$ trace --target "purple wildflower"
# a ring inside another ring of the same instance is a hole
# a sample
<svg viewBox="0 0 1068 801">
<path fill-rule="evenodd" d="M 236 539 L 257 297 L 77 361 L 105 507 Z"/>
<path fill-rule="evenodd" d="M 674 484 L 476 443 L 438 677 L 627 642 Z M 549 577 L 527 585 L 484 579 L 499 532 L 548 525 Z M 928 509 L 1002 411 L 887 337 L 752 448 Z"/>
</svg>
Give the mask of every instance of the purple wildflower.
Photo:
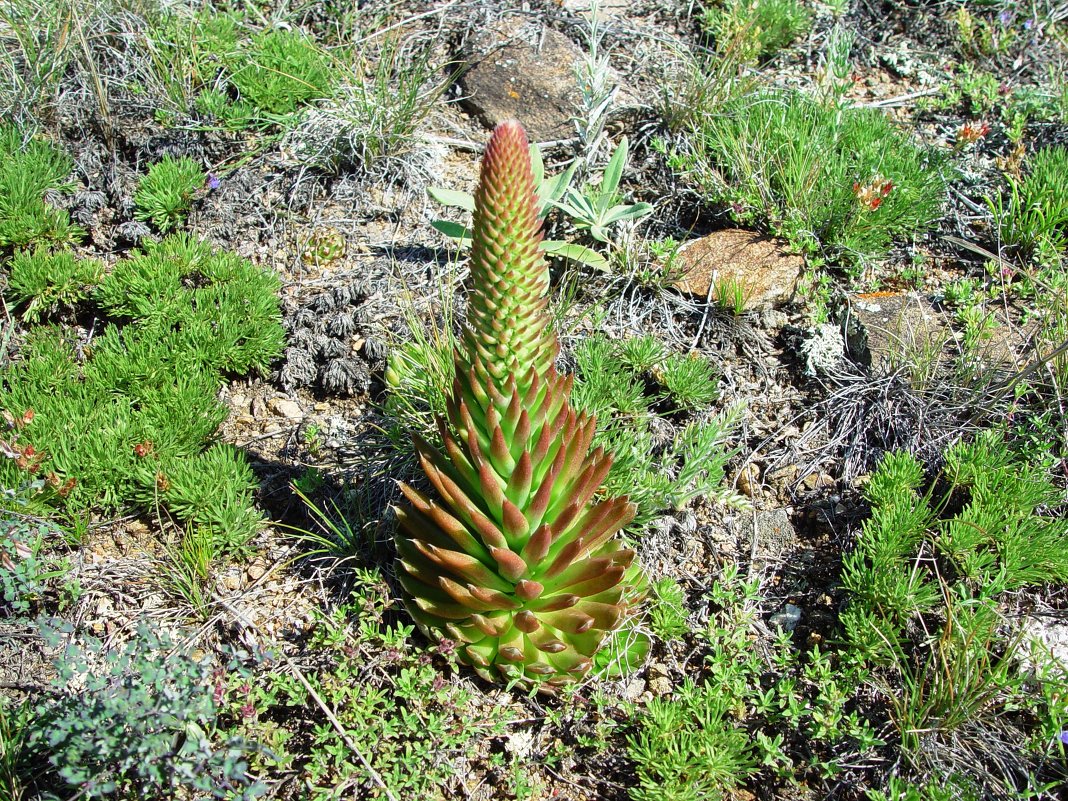
<svg viewBox="0 0 1068 801">
<path fill-rule="evenodd" d="M 215 190 L 219 188 L 221 184 L 219 177 L 212 173 L 207 174 L 206 187 L 210 190 Z"/>
<path fill-rule="evenodd" d="M 1010 8 L 1006 8 L 999 13 L 998 18 L 1002 26 L 1007 27 L 1011 24 L 1015 16 L 1014 11 Z"/>
<path fill-rule="evenodd" d="M 1068 730 L 1060 731 L 1059 738 L 1060 742 L 1065 745 L 1068 745 Z"/>
</svg>

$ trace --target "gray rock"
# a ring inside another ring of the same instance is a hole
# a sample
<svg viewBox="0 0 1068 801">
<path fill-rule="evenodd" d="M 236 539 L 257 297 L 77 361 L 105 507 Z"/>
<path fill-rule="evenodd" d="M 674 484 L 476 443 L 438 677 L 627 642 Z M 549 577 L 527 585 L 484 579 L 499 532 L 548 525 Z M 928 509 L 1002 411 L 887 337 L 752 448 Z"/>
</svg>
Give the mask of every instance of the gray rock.
<svg viewBox="0 0 1068 801">
<path fill-rule="evenodd" d="M 797 543 L 797 536 L 787 509 L 782 508 L 773 510 L 746 512 L 740 513 L 735 519 L 735 530 L 743 549 L 752 543 L 755 535 L 757 559 L 769 561 L 779 559 Z"/>
<path fill-rule="evenodd" d="M 624 699 L 633 703 L 637 701 L 646 690 L 646 685 L 645 681 L 637 677 L 630 680 L 627 684 L 622 693 Z"/>
<path fill-rule="evenodd" d="M 845 326 L 848 355 L 855 361 L 879 370 L 892 371 L 900 367 L 914 364 L 928 353 L 940 353 L 952 334 L 945 316 L 924 296 L 917 293 L 902 293 L 875 297 L 859 295 L 851 296 Z"/>
<path fill-rule="evenodd" d="M 573 66 L 583 55 L 580 49 L 561 33 L 518 17 L 505 19 L 474 37 L 468 59 L 471 66 L 461 79 L 465 108 L 489 128 L 509 118 L 520 119 L 532 141 L 548 141 L 571 137 L 576 133 L 571 119 L 581 101 Z"/>
</svg>

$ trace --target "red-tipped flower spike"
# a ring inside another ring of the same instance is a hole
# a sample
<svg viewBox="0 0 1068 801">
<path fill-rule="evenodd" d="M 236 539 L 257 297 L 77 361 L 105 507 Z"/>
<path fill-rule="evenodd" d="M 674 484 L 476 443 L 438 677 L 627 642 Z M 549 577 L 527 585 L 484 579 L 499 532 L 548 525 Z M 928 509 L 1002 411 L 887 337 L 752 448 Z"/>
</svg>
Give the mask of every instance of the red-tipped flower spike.
<svg viewBox="0 0 1068 801">
<path fill-rule="evenodd" d="M 635 508 L 626 498 L 596 498 L 612 460 L 602 449 L 591 450 L 595 420 L 574 411 L 569 402 L 572 379 L 559 375 L 554 366 L 559 347 L 547 310 L 548 273 L 540 247 L 541 234 L 527 137 L 517 121 L 497 125 L 485 152 L 475 202 L 468 319 L 456 357 L 456 377 L 448 408 L 448 425 L 441 423 L 444 453 L 415 438 L 421 464 L 436 492 L 433 498 L 402 484 L 408 503 L 398 511 L 399 576 L 410 613 L 428 635 L 458 641 L 458 655 L 484 678 L 514 680 L 550 691 L 583 678 L 606 635 L 623 621 L 644 582 L 634 562 L 634 551 L 622 548 L 615 535 L 634 517 Z"/>
</svg>

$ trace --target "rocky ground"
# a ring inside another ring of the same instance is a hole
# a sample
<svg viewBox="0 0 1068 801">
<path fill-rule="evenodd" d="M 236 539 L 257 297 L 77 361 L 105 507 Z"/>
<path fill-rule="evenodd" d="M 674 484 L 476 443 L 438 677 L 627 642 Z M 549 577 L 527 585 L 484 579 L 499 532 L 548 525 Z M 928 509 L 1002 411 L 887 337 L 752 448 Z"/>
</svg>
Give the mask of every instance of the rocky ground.
<svg viewBox="0 0 1068 801">
<path fill-rule="evenodd" d="M 118 644 L 146 617 L 205 652 L 227 645 L 277 654 L 310 675 L 318 658 L 308 645 L 324 614 L 348 595 L 353 565 L 326 565 L 291 530 L 318 524 L 292 488 L 296 480 L 319 505 L 361 510 L 364 564 L 391 582 L 393 481 L 412 467 L 386 436 L 384 369 L 394 348 L 463 308 L 464 257 L 430 223 L 453 214 L 430 199 L 428 186 L 472 190 L 482 148 L 494 123 L 516 117 L 542 147 L 550 172 L 570 161 L 581 146 L 573 122 L 582 105 L 574 67 L 589 53 L 590 11 L 582 2 L 395 3 L 382 18 L 405 41 L 431 41 L 437 80 L 449 79 L 411 143 L 367 172 L 353 163 L 322 169 L 314 156 L 329 146 L 330 131 L 310 113 L 301 125 L 279 136 L 232 132 L 195 124 L 160 125 L 149 102 L 115 88 L 104 115 L 92 90 L 72 91 L 45 123 L 75 156 L 78 191 L 59 200 L 88 231 L 83 250 L 111 262 L 155 235 L 134 217 L 131 197 L 143 167 L 166 154 L 193 157 L 219 179 L 197 195 L 188 230 L 280 274 L 287 350 L 270 375 L 232 380 L 222 394 L 230 409 L 220 437 L 246 451 L 261 485 L 256 501 L 270 519 L 250 559 L 220 568 L 202 614 L 192 616 L 153 580 L 171 535 L 160 519 L 100 519 L 68 558 L 81 595 L 62 615 L 80 631 Z M 941 298 L 945 283 L 981 271 L 989 238 L 979 197 L 998 185 L 999 163 L 1013 152 L 1002 125 L 956 162 L 943 217 L 934 232 L 904 243 L 859 279 L 829 268 L 828 314 L 817 315 L 806 285 L 815 265 L 766 232 L 745 231 L 670 168 L 655 142 L 674 136 L 663 115 L 686 54 L 710 45 L 685 2 L 601 3 L 598 42 L 617 87 L 604 131 L 610 142 L 628 136 L 632 153 L 623 186 L 632 201 L 652 202 L 655 212 L 624 234 L 625 268 L 601 272 L 559 261 L 552 268 L 566 352 L 596 329 L 617 337 L 651 333 L 678 351 L 706 354 L 720 370 L 718 409 L 742 406 L 728 480 L 753 508 L 734 511 L 700 499 L 653 522 L 636 545 L 650 576 L 675 578 L 685 590 L 686 612 L 694 628 L 710 620 L 708 588 L 728 563 L 759 584 L 759 649 L 782 627 L 802 651 L 834 638 L 846 596 L 839 584 L 840 560 L 869 512 L 861 491 L 883 454 L 903 447 L 933 465 L 960 433 L 987 423 L 955 386 L 910 383 L 901 366 L 935 342 L 936 360 L 951 361 L 962 335 Z M 503 712 L 509 724 L 451 767 L 459 778 L 441 783 L 437 792 L 454 798 L 626 799 L 637 781 L 616 722 L 624 705 L 665 698 L 703 671 L 693 638 L 655 646 L 641 671 L 603 686 L 604 701 L 546 702 L 485 686 L 461 669 L 446 675 L 471 693 L 470 715 L 488 720 Z M 964 107 L 931 110 L 921 102 L 946 91 L 956 4 L 855 0 L 839 18 L 817 3 L 811 30 L 748 77 L 802 89 L 814 82 L 830 31 L 837 23 L 856 34 L 849 102 L 883 108 L 925 144 L 951 149 L 953 135 L 972 117 Z M 764 775 L 728 796 L 738 798 L 862 798 L 893 758 L 878 752 L 828 778 L 806 768 L 800 783 Z M 4 621 L 0 641 L 1 687 L 14 693 L 40 688 L 56 651 L 29 622 Z M 1007 301 L 985 346 L 991 399 L 1002 381 L 1031 363 L 1029 322 L 1022 309 Z M 1007 54 L 998 66 L 1006 83 L 1034 81 L 1065 56 L 1063 23 L 1039 45 Z M 748 287 L 748 308 L 736 316 L 711 303 L 711 276 L 737 275 Z M 309 798 L 295 767 L 267 776 L 271 798 Z M 1033 122 L 1028 146 L 1068 142 L 1068 124 Z M 665 262 L 642 244 L 670 237 L 684 243 L 664 280 Z M 495 752 L 525 766 L 530 788 L 526 796 Z M 332 797 L 388 797 L 366 779 Z M 390 686 L 390 674 L 369 661 L 364 680 Z M 312 28 L 325 9 L 309 7 L 300 21 Z M 385 619 L 404 623 L 404 613 L 386 603 Z M 565 757 L 539 768 L 539 755 L 563 752 Z M 554 236 L 574 234 L 557 222 Z"/>
</svg>

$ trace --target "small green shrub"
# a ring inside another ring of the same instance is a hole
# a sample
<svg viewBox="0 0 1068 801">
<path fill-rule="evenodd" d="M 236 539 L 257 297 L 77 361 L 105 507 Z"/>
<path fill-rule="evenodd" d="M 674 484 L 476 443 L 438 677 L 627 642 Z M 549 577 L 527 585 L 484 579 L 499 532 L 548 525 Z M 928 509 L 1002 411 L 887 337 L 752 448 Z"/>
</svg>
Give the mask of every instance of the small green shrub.
<svg viewBox="0 0 1068 801">
<path fill-rule="evenodd" d="M 110 314 L 135 320 L 133 332 L 122 330 L 129 349 L 143 348 L 142 341 L 156 337 L 174 353 L 167 359 L 177 366 L 190 363 L 218 371 L 242 374 L 253 370 L 265 373 L 272 360 L 280 355 L 285 337 L 279 325 L 278 294 L 281 284 L 276 274 L 261 269 L 232 253 L 213 250 L 210 245 L 183 233 L 146 246 L 144 250 L 118 263 L 101 284 L 93 297 Z"/>
<path fill-rule="evenodd" d="M 248 775 L 247 753 L 253 749 L 246 740 L 218 736 L 217 722 L 228 672 L 175 650 L 173 643 L 142 625 L 135 638 L 120 650 L 105 652 L 101 643 L 92 639 L 84 646 L 69 646 L 57 660 L 57 696 L 40 704 L 28 738 L 30 748 L 51 766 L 57 779 L 84 798 L 111 798 L 138 795 L 151 798 L 174 797 L 174 793 L 197 791 L 213 798 L 253 799 L 266 790 Z M 92 666 L 103 659 L 103 673 Z"/>
<path fill-rule="evenodd" d="M 706 593 L 710 613 L 707 625 L 694 633 L 703 651 L 702 683 L 687 679 L 667 697 L 657 699 L 636 715 L 637 732 L 628 737 L 628 757 L 634 761 L 640 783 L 629 791 L 634 801 L 690 801 L 727 798 L 762 766 L 770 775 L 795 785 L 813 784 L 820 777 L 833 777 L 843 765 L 881 744 L 870 722 L 852 705 L 866 675 L 862 667 L 815 648 L 804 654 L 795 647 L 788 632 L 780 632 L 766 650 L 753 647 L 757 631 L 765 628 L 757 609 L 763 599 L 758 580 L 741 577 L 737 564 L 729 561 Z M 786 746 L 787 738 L 809 758 L 795 761 L 793 748 Z"/>
<path fill-rule="evenodd" d="M 69 178 L 74 161 L 65 153 L 50 143 L 36 138 L 31 138 L 15 126 L 0 126 L 0 247 L 25 247 L 36 243 L 47 244 L 64 244 L 78 239 L 82 234 L 81 229 L 71 223 L 67 211 L 56 208 L 45 202 L 45 193 L 51 191 L 69 192 L 72 188 Z"/>
<path fill-rule="evenodd" d="M 25 618 L 36 608 L 51 589 L 53 581 L 66 575 L 70 568 L 69 561 L 64 558 L 47 556 L 43 553 L 47 539 L 54 539 L 57 532 L 51 525 L 41 522 L 30 522 L 12 518 L 0 520 L 0 603 L 0 609 L 4 609 L 5 613 Z"/>
<path fill-rule="evenodd" d="M 206 174 L 197 163 L 188 157 L 176 158 L 166 156 L 158 162 L 150 166 L 148 172 L 139 182 L 134 198 L 137 219 L 149 221 L 162 233 L 169 232 L 183 225 L 192 204 L 193 194 L 205 184 Z"/>
<path fill-rule="evenodd" d="M 37 502 L 75 512 L 120 509 L 132 501 L 148 512 L 167 508 L 180 522 L 210 527 L 218 549 L 231 553 L 242 548 L 258 527 L 260 516 L 252 507 L 253 482 L 244 458 L 221 446 L 210 446 L 227 411 L 216 397 L 223 374 L 265 370 L 284 348 L 276 275 L 186 236 L 172 236 L 118 263 L 97 289 L 95 298 L 102 308 L 128 321 L 123 325 L 108 324 L 85 351 L 60 330 L 41 326 L 29 330 L 17 358 L 0 373 L 0 404 L 19 424 L 7 446 L 32 449 L 33 459 L 0 460 L 0 486 L 19 487 L 35 476 L 43 480 Z"/>
<path fill-rule="evenodd" d="M 750 738 L 731 718 L 732 709 L 728 695 L 709 682 L 697 685 L 688 679 L 672 699 L 653 699 L 639 719 L 639 732 L 628 739 L 628 755 L 637 765 L 638 785 L 629 791 L 632 801 L 704 801 L 727 798 L 731 790 L 741 784 L 756 766 Z"/>
<path fill-rule="evenodd" d="M 1020 636 L 1009 628 L 997 602 L 1004 592 L 1065 581 L 1068 577 L 1067 522 L 1047 511 L 1063 499 L 1042 466 L 1019 461 L 996 432 L 988 431 L 947 451 L 943 480 L 920 496 L 925 481 L 921 465 L 908 454 L 887 455 L 865 490 L 873 509 L 854 551 L 844 558 L 842 581 L 852 600 L 841 616 L 847 642 L 854 656 L 880 668 L 872 680 L 885 696 L 904 756 L 927 776 L 943 776 L 955 771 L 957 784 L 970 792 L 996 787 L 1001 795 L 1040 785 L 1039 767 L 1042 757 L 1031 750 L 1026 731 L 1038 729 L 1045 734 L 1062 720 L 1065 676 L 1040 678 L 1049 672 L 1027 666 Z M 989 754 L 986 733 L 997 733 L 999 762 L 993 765 L 982 758 Z M 1034 687 L 1051 682 L 1059 689 L 1036 694 Z M 1042 660 L 1039 649 L 1032 649 L 1031 662 Z"/>
<path fill-rule="evenodd" d="M 240 715 L 246 736 L 267 746 L 252 765 L 268 770 L 280 769 L 299 775 L 304 797 L 318 801 L 338 798 L 337 788 L 345 786 L 353 797 L 410 799 L 453 798 L 461 793 L 465 762 L 479 758 L 489 738 L 505 733 L 504 709 L 483 707 L 477 695 L 458 682 L 444 681 L 432 658 L 448 654 L 448 644 L 427 650 L 413 643 L 413 627 L 386 621 L 390 604 L 384 583 L 373 572 L 357 570 L 351 597 L 344 605 L 318 618 L 307 645 L 318 669 L 305 675 L 308 683 L 336 716 L 347 737 L 323 719 L 321 709 L 291 671 L 275 671 L 257 676 L 244 697 L 236 696 L 233 710 Z M 478 725 L 472 725 L 472 710 L 478 708 Z M 354 742 L 363 752 L 357 756 L 348 744 Z"/>
<path fill-rule="evenodd" d="M 330 97 L 338 78 L 332 58 L 309 37 L 299 31 L 281 28 L 266 30 L 249 37 L 244 12 L 204 8 L 194 14 L 166 11 L 153 38 L 152 59 L 154 71 L 169 97 L 185 112 L 192 97 L 194 109 L 232 130 L 271 126 L 287 119 L 299 108 L 314 100 Z"/>
<path fill-rule="evenodd" d="M 1010 179 L 1010 194 L 1007 206 L 1000 201 L 992 205 L 1002 242 L 1029 255 L 1046 256 L 1055 264 L 1068 245 L 1068 194 L 1064 191 L 1068 183 L 1068 147 L 1056 146 L 1037 151 L 1030 159 L 1025 177 L 1018 179 Z"/>
<path fill-rule="evenodd" d="M 87 298 L 92 290 L 104 277 L 104 264 L 98 260 L 89 258 L 79 258 L 69 251 L 52 251 L 41 245 L 32 250 L 21 250 L 16 252 L 9 266 L 8 296 L 14 305 L 24 305 L 22 316 L 25 321 L 36 321 L 62 307 L 69 309 Z"/>
<path fill-rule="evenodd" d="M 684 355 L 670 354 L 663 362 L 657 377 L 661 380 L 670 400 L 681 408 L 694 410 L 707 406 L 719 397 L 718 372 L 710 360 L 705 357 L 695 354 Z"/>
<path fill-rule="evenodd" d="M 742 61 L 769 59 L 809 31 L 812 21 L 812 15 L 799 0 L 722 0 L 721 4 L 711 6 L 705 9 L 701 17 L 701 24 L 704 30 L 714 37 L 716 49 L 721 55 L 731 55 Z"/>
<path fill-rule="evenodd" d="M 147 509 L 158 503 L 184 522 L 204 529 L 212 534 L 210 554 L 239 552 L 260 528 L 263 516 L 253 507 L 254 493 L 258 484 L 249 465 L 240 452 L 227 445 L 217 443 L 195 455 L 155 460 L 148 458 L 141 459 L 136 470 L 138 478 L 134 499 Z"/>
<path fill-rule="evenodd" d="M 732 99 L 708 112 L 693 141 L 692 152 L 671 159 L 675 166 L 688 171 L 711 198 L 729 206 L 738 223 L 763 225 L 800 248 L 851 267 L 886 254 L 894 238 L 921 235 L 938 218 L 945 191 L 941 156 L 913 145 L 880 111 L 868 109 L 835 110 L 797 92 L 769 92 Z"/>
<path fill-rule="evenodd" d="M 1063 79 L 1051 68 L 1047 80 L 1036 83 L 1014 82 L 1009 87 L 995 74 L 965 62 L 959 65 L 949 81 L 937 95 L 918 100 L 919 108 L 955 112 L 981 117 L 995 116 L 1006 125 L 1006 134 L 1012 142 L 1020 142 L 1027 125 L 1033 122 L 1060 122 L 1068 118 L 1068 107 Z"/>
<path fill-rule="evenodd" d="M 310 101 L 329 97 L 335 84 L 335 76 L 329 56 L 304 34 L 294 30 L 273 29 L 259 34 L 244 48 L 231 66 L 231 79 L 242 100 L 267 117 L 279 117 L 289 114 Z"/>
<path fill-rule="evenodd" d="M 654 600 L 649 607 L 650 624 L 654 633 L 664 641 L 680 639 L 690 631 L 685 604 L 685 594 L 678 582 L 671 578 L 664 578 L 653 583 L 652 588 Z"/>
<path fill-rule="evenodd" d="M 726 446 L 740 410 L 733 410 L 711 418 L 691 421 L 666 442 L 657 442 L 654 436 L 660 404 L 678 409 L 707 408 L 708 399 L 715 396 L 712 365 L 706 357 L 666 354 L 648 375 L 632 366 L 654 352 L 648 347 L 595 335 L 582 342 L 575 352 L 577 369 L 572 401 L 577 409 L 597 416 L 598 426 L 594 441 L 616 456 L 605 483 L 605 492 L 627 494 L 639 508 L 634 525 L 639 527 L 667 509 L 680 510 L 697 497 L 736 507 L 745 507 L 747 502 L 724 485 L 725 467 L 733 452 Z M 673 389 L 682 389 L 682 395 L 675 395 Z"/>
</svg>

